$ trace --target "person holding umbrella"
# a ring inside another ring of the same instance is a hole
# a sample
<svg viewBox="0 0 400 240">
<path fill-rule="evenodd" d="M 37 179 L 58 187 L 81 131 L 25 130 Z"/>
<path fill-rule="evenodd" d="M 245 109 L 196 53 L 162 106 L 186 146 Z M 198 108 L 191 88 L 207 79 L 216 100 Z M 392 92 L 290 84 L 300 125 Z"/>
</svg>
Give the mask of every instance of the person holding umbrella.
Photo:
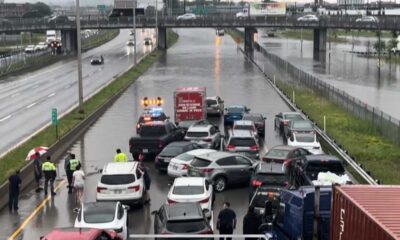
<svg viewBox="0 0 400 240">
<path fill-rule="evenodd" d="M 35 191 L 38 192 L 39 192 L 43 189 L 41 187 L 42 171 L 42 162 L 40 158 L 40 153 L 38 152 L 35 153 L 34 166 L 34 173 L 36 185 L 37 187 Z"/>
</svg>

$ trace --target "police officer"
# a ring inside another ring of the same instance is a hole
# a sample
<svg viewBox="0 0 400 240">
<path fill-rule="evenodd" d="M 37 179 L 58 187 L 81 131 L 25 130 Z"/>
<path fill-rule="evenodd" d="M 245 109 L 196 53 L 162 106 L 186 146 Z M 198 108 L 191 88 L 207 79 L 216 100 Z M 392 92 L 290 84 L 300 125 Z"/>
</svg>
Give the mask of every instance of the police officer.
<svg viewBox="0 0 400 240">
<path fill-rule="evenodd" d="M 75 154 L 71 153 L 69 154 L 69 158 L 66 159 L 66 163 L 65 167 L 68 183 L 68 189 L 69 187 L 68 193 L 72 193 L 72 187 L 73 189 L 72 183 L 73 175 L 74 171 L 76 171 L 78 166 L 81 166 L 81 163 L 75 158 Z"/>
<path fill-rule="evenodd" d="M 113 161 L 116 162 L 128 162 L 128 159 L 126 154 L 120 151 L 122 150 L 118 149 L 116 151 L 116 155 L 114 157 Z"/>
<path fill-rule="evenodd" d="M 54 190 L 54 183 L 56 176 L 56 167 L 55 165 L 51 160 L 50 156 L 48 156 L 47 155 L 46 160 L 42 165 L 42 170 L 44 175 L 45 181 L 44 189 L 45 193 L 46 196 L 48 192 L 48 184 L 50 181 L 51 194 L 54 195 L 56 194 Z"/>
</svg>

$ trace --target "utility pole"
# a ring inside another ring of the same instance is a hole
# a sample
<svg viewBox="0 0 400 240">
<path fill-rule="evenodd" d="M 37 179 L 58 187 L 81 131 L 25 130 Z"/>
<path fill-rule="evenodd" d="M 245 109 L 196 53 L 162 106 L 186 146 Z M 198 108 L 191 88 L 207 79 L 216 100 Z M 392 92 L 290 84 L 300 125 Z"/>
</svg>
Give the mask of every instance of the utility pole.
<svg viewBox="0 0 400 240">
<path fill-rule="evenodd" d="M 156 26 L 155 30 L 156 36 L 157 46 L 158 44 L 158 3 L 157 5 L 158 0 L 155 0 L 156 16 L 155 15 L 156 19 Z"/>
<path fill-rule="evenodd" d="M 78 87 L 79 109 L 79 113 L 83 114 L 84 113 L 83 102 L 83 91 L 82 72 L 82 68 L 81 49 L 81 38 L 80 13 L 80 7 L 79 0 L 76 0 L 76 24 L 77 30 L 76 28 L 77 46 L 77 53 L 78 73 Z"/>
<path fill-rule="evenodd" d="M 137 49 L 136 44 L 137 46 L 136 30 L 136 0 L 133 0 L 133 25 L 134 41 L 134 64 L 136 67 L 137 61 L 137 51 L 136 51 Z"/>
</svg>

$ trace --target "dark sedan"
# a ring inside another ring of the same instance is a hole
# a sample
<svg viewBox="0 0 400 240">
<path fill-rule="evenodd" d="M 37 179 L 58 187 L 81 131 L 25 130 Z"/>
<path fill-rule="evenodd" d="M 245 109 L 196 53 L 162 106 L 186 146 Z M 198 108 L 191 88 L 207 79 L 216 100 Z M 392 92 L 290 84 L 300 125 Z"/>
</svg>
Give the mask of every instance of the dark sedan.
<svg viewBox="0 0 400 240">
<path fill-rule="evenodd" d="M 255 169 L 252 176 L 250 183 L 250 196 L 251 198 L 258 187 L 266 186 L 271 189 L 275 189 L 274 192 L 279 192 L 281 188 L 287 187 L 288 183 L 288 179 L 285 173 L 282 168 L 282 164 L 270 163 L 260 162 Z"/>
<path fill-rule="evenodd" d="M 178 142 L 173 142 L 169 144 L 156 156 L 155 160 L 155 164 L 156 168 L 160 171 L 167 171 L 168 166 L 171 159 L 183 153 L 196 149 L 202 148 L 201 146 L 196 143 L 189 142 L 185 141 L 176 141 Z"/>
<path fill-rule="evenodd" d="M 224 117 L 224 121 L 226 125 L 232 125 L 234 121 L 241 120 L 242 120 L 244 114 L 249 112 L 251 110 L 245 106 L 241 105 L 233 105 L 235 106 L 230 106 L 226 108 L 225 109 Z"/>
<path fill-rule="evenodd" d="M 248 113 L 243 116 L 242 120 L 248 120 L 253 121 L 257 129 L 259 137 L 260 136 L 264 136 L 265 134 L 265 123 L 266 117 L 259 113 Z"/>
<path fill-rule="evenodd" d="M 280 145 L 282 146 L 276 146 L 272 148 L 267 152 L 265 154 L 261 159 L 262 161 L 267 162 L 271 162 L 283 164 L 290 162 L 290 161 L 303 159 L 304 157 L 308 155 L 312 155 L 310 152 L 305 149 L 297 147 L 293 147 L 285 145 Z"/>
<path fill-rule="evenodd" d="M 275 116 L 274 127 L 274 128 L 279 130 L 280 132 L 280 134 L 282 134 L 285 136 L 287 136 L 287 129 L 290 123 L 290 121 L 304 120 L 304 118 L 300 113 L 296 112 L 281 112 Z"/>
<path fill-rule="evenodd" d="M 102 65 L 104 62 L 104 58 L 101 56 L 95 56 L 93 57 L 92 57 L 90 62 L 91 62 L 92 65 Z"/>
</svg>

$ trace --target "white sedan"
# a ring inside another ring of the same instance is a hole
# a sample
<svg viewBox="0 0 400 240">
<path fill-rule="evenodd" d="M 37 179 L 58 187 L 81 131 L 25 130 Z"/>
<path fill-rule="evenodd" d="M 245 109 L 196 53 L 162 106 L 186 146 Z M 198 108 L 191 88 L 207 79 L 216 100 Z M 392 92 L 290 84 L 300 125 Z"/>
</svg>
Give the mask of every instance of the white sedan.
<svg viewBox="0 0 400 240">
<path fill-rule="evenodd" d="M 92 202 L 88 203 L 82 203 L 81 208 L 76 210 L 77 215 L 74 226 L 76 228 L 95 228 L 99 229 L 112 230 L 116 231 L 123 240 L 127 240 L 129 236 L 127 222 L 127 212 L 129 209 L 129 207 L 121 204 L 120 202 Z"/>
<path fill-rule="evenodd" d="M 176 19 L 179 20 L 193 20 L 197 18 L 195 14 L 191 13 L 188 13 L 184 14 L 179 16 L 178 15 Z"/>
<path fill-rule="evenodd" d="M 315 133 L 313 132 L 311 133 L 293 133 L 291 137 L 287 140 L 288 142 L 288 146 L 300 147 L 305 149 L 312 153 L 313 154 L 321 154 L 325 153 L 323 152 L 320 144 Z"/>
<path fill-rule="evenodd" d="M 34 53 L 35 51 L 35 45 L 29 45 L 24 49 L 25 53 Z"/>
<path fill-rule="evenodd" d="M 187 202 L 196 202 L 200 203 L 202 210 L 207 209 L 211 211 L 213 206 L 214 196 L 213 188 L 211 184 L 203 177 L 181 177 L 175 179 L 169 191 L 167 201 L 168 204 Z"/>
<path fill-rule="evenodd" d="M 373 16 L 364 16 L 360 18 L 357 18 L 356 21 L 357 22 L 372 23 L 377 22 L 377 18 Z"/>
<path fill-rule="evenodd" d="M 298 18 L 297 21 L 302 22 L 318 22 L 319 20 L 317 16 L 313 15 L 309 14 L 311 15 L 306 15 Z"/>
<path fill-rule="evenodd" d="M 188 167 L 189 169 L 190 164 L 194 158 L 195 157 L 213 152 L 216 152 L 216 150 L 210 149 L 195 149 L 179 155 L 171 159 L 167 169 L 167 172 L 170 177 L 181 177 L 187 175 Z"/>
</svg>

